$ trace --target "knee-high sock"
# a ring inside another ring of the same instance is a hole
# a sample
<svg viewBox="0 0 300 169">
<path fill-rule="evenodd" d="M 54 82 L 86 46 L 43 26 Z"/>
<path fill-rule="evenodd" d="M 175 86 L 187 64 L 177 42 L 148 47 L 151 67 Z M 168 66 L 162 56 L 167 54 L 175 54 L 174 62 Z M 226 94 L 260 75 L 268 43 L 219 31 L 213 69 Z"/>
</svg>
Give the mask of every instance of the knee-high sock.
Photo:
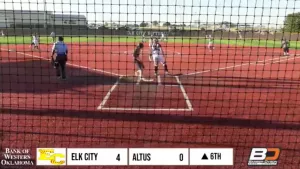
<svg viewBox="0 0 300 169">
<path fill-rule="evenodd" d="M 164 63 L 164 68 L 165 72 L 168 72 L 168 68 L 166 63 Z"/>
</svg>

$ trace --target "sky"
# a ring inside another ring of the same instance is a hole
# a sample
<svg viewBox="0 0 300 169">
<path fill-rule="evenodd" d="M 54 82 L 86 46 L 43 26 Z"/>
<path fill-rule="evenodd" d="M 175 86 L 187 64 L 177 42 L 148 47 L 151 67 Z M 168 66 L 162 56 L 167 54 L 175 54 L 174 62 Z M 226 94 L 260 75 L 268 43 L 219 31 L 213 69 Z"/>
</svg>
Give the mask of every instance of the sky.
<svg viewBox="0 0 300 169">
<path fill-rule="evenodd" d="M 139 23 L 143 21 L 149 22 L 153 21 L 177 23 L 183 23 L 190 25 L 194 23 L 198 20 L 202 23 L 215 23 L 225 21 L 236 23 L 247 23 L 257 25 L 261 25 L 274 27 L 282 25 L 287 14 L 295 12 L 300 12 L 300 0 L 46 0 L 46 10 L 58 13 L 66 13 L 81 14 L 86 16 L 89 22 L 103 23 L 106 22 L 120 22 Z M 43 10 L 44 8 L 43 0 L 0 0 L 0 9 L 31 10 Z"/>
</svg>

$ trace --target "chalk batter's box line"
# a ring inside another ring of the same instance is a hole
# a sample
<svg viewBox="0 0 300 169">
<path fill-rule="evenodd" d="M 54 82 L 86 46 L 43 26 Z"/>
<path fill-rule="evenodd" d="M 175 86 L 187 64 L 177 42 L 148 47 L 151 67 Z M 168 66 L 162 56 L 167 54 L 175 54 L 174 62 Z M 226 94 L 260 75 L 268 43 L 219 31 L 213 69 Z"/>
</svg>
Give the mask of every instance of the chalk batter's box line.
<svg viewBox="0 0 300 169">
<path fill-rule="evenodd" d="M 193 111 L 193 108 L 190 100 L 189 99 L 187 94 L 178 76 L 175 77 L 178 84 L 188 107 L 189 108 L 139 108 L 131 107 L 133 108 L 121 107 L 104 107 L 108 100 L 109 100 L 110 96 L 115 89 L 120 83 L 120 81 L 123 77 L 122 75 L 115 83 L 108 92 L 102 101 L 97 108 L 97 110 L 103 110 L 122 111 Z"/>
</svg>

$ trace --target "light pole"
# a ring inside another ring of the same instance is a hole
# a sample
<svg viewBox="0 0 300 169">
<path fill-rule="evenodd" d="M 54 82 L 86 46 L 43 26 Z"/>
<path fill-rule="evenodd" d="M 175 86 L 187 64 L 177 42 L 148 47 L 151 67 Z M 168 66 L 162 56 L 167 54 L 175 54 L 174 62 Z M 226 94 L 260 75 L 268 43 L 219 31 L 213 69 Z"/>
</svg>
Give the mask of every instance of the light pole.
<svg viewBox="0 0 300 169">
<path fill-rule="evenodd" d="M 43 1 L 44 5 L 44 28 L 47 28 L 47 19 L 46 6 L 46 0 Z"/>
</svg>

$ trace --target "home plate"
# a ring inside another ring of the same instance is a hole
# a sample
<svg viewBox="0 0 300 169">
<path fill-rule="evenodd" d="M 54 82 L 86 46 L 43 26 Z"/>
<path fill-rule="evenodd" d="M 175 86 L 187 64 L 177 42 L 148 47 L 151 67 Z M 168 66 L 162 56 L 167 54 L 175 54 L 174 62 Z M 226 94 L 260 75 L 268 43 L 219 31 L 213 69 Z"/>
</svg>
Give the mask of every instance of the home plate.
<svg viewBox="0 0 300 169">
<path fill-rule="evenodd" d="M 153 80 L 154 79 L 149 79 L 143 78 L 140 80 L 147 82 L 152 82 Z"/>
</svg>

